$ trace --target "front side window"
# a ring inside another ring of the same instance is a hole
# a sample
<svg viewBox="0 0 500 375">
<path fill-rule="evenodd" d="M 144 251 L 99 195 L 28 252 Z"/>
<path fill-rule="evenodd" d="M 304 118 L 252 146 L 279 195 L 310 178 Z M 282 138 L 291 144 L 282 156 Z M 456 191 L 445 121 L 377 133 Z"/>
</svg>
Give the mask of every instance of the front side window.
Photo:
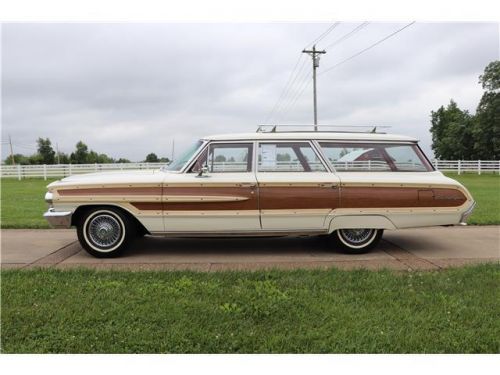
<svg viewBox="0 0 500 375">
<path fill-rule="evenodd" d="M 171 162 L 168 166 L 164 167 L 165 170 L 172 171 L 180 171 L 184 166 L 194 155 L 198 150 L 203 143 L 201 140 L 198 141 L 179 155 L 182 155 Z"/>
<path fill-rule="evenodd" d="M 413 144 L 405 144 L 347 143 L 319 142 L 324 153 L 336 170 L 340 172 L 345 171 L 407 171 L 405 172 L 431 171 L 432 167 L 428 163 L 418 147 Z"/>
<path fill-rule="evenodd" d="M 211 143 L 208 147 L 200 156 L 191 168 L 189 172 L 194 173 L 198 173 L 204 165 L 207 167 L 209 172 L 214 173 L 245 172 L 252 172 L 252 156 L 253 144 L 249 143 Z"/>
<path fill-rule="evenodd" d="M 326 172 L 326 169 L 316 153 L 308 142 L 284 142 L 282 143 L 260 143 L 259 147 L 258 168 L 259 172 Z"/>
</svg>

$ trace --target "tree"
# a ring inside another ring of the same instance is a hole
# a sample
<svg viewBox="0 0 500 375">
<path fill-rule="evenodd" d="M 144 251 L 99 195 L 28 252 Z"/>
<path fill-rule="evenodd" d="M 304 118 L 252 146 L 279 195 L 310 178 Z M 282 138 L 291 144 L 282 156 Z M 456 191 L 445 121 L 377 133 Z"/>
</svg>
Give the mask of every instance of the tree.
<svg viewBox="0 0 500 375">
<path fill-rule="evenodd" d="M 38 146 L 37 151 L 40 157 L 41 164 L 55 164 L 55 154 L 56 154 L 51 145 L 51 142 L 49 138 L 44 139 L 42 138 L 38 138 L 37 142 Z"/>
<path fill-rule="evenodd" d="M 219 163 L 224 162 L 226 162 L 226 157 L 223 155 L 217 155 L 214 160 L 214 161 Z"/>
<path fill-rule="evenodd" d="M 26 156 L 21 154 L 14 154 L 14 160 L 17 166 L 18 165 L 26 165 L 30 164 L 29 161 L 29 157 Z M 4 160 L 4 164 L 7 165 L 13 165 L 11 156 L 9 156 Z"/>
<path fill-rule="evenodd" d="M 442 106 L 436 111 L 431 111 L 431 120 L 432 148 L 437 158 L 448 159 L 477 159 L 498 160 L 500 156 L 500 61 L 493 61 L 485 68 L 484 72 L 478 79 L 485 91 L 473 116 L 466 111 L 461 110 L 452 99 L 446 108 Z"/>
<path fill-rule="evenodd" d="M 89 154 L 88 150 L 88 146 L 81 141 L 80 141 L 76 144 L 76 148 L 75 152 L 71 153 L 70 158 L 70 162 L 76 164 L 84 164 L 88 162 L 88 158 Z"/>
<path fill-rule="evenodd" d="M 432 148 L 436 157 L 442 159 L 467 159 L 471 157 L 473 145 L 472 136 L 472 118 L 467 111 L 462 111 L 452 99 L 446 108 L 442 106 L 436 111 L 431 111 L 431 121 L 432 125 L 430 130 L 432 134 Z"/>
<path fill-rule="evenodd" d="M 290 154 L 286 153 L 280 154 L 279 152 L 276 156 L 276 160 L 280 162 L 291 161 L 291 158 Z"/>
<path fill-rule="evenodd" d="M 156 163 L 160 161 L 158 157 L 155 153 L 149 153 L 146 157 L 145 162 L 152 163 Z"/>
<path fill-rule="evenodd" d="M 120 159 L 116 160 L 116 163 L 130 163 L 130 160 L 125 158 L 118 158 Z"/>
<path fill-rule="evenodd" d="M 476 113 L 473 131 L 474 142 L 473 147 L 477 159 L 496 160 L 500 159 L 500 65 L 500 61 L 492 61 L 485 69 L 484 74 L 479 77 L 479 82 L 486 91 L 484 93 L 477 108 Z"/>
<path fill-rule="evenodd" d="M 484 71 L 483 75 L 479 76 L 479 83 L 481 83 L 483 88 L 487 91 L 494 91 L 500 89 L 500 60 L 496 60 L 488 64 Z"/>
<path fill-rule="evenodd" d="M 66 153 L 60 152 L 59 153 L 59 163 L 62 164 L 69 164 L 70 162 L 70 157 Z"/>
<path fill-rule="evenodd" d="M 167 157 L 161 157 L 159 161 L 162 163 L 170 163 L 170 159 Z"/>
</svg>

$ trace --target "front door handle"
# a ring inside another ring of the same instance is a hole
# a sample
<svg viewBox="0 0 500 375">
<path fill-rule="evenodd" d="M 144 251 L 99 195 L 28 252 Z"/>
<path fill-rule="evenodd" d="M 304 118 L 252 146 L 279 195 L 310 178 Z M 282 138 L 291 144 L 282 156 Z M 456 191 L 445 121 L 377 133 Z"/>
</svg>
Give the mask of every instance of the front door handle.
<svg viewBox="0 0 500 375">
<path fill-rule="evenodd" d="M 322 183 L 324 184 L 320 184 L 320 186 L 326 188 L 330 188 L 334 189 L 338 188 L 338 184 L 332 183 Z"/>
</svg>

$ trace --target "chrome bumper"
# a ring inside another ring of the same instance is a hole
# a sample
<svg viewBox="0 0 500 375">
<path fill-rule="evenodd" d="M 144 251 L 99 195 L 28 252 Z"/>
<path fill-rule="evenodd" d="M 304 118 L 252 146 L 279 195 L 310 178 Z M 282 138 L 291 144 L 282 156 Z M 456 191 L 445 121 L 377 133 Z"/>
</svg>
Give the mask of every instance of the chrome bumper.
<svg viewBox="0 0 500 375">
<path fill-rule="evenodd" d="M 43 214 L 44 217 L 49 223 L 53 228 L 70 228 L 71 224 L 71 222 L 72 212 L 58 212 L 53 208 L 49 208 L 49 210 Z"/>
<path fill-rule="evenodd" d="M 476 203 L 474 200 L 473 202 L 469 208 L 463 213 L 460 220 L 459 225 L 467 225 L 466 221 L 467 221 L 468 218 L 472 213 L 476 205 Z"/>
</svg>

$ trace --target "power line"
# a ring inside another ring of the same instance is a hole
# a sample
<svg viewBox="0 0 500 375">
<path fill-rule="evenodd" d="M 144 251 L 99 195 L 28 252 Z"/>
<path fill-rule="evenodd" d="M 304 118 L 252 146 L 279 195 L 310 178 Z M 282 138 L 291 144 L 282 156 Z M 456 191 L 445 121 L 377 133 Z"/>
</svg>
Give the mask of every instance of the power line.
<svg viewBox="0 0 500 375">
<path fill-rule="evenodd" d="M 267 123 L 272 117 L 274 113 L 277 109 L 278 105 L 280 102 L 285 96 L 288 90 L 291 85 L 290 83 L 295 72 L 303 56 L 304 55 L 300 54 L 298 59 L 297 60 L 283 89 L 278 99 L 275 103 L 272 109 L 266 118 L 265 123 Z"/>
<path fill-rule="evenodd" d="M 364 28 L 369 25 L 369 22 L 363 22 L 352 30 L 336 40 L 324 48 L 325 49 L 327 49 L 340 43 L 343 41 L 348 39 L 355 34 L 360 31 Z"/>
<path fill-rule="evenodd" d="M 277 119 L 280 119 L 283 113 L 285 113 L 288 109 L 296 94 L 298 92 L 305 82 L 307 82 L 309 78 L 309 69 L 306 69 L 302 75 L 297 77 L 301 76 L 300 77 L 297 81 L 297 86 L 296 88 L 287 99 L 283 104 L 277 114 Z"/>
<path fill-rule="evenodd" d="M 324 32 L 318 37 L 310 43 L 305 46 L 304 49 L 305 49 L 310 46 L 316 44 L 329 34 L 332 31 L 340 24 L 340 22 L 336 22 L 332 25 Z"/>
<path fill-rule="evenodd" d="M 284 101 L 289 94 L 298 78 L 303 70 L 307 59 L 304 60 L 302 64 L 298 70 L 297 69 L 303 56 L 302 52 L 294 65 L 294 66 L 282 91 L 274 105 L 266 118 L 265 123 L 269 122 L 275 114 L 279 113 L 283 107 Z M 340 22 L 336 22 L 330 26 L 312 42 L 308 44 L 305 48 L 311 44 L 316 43 L 324 38 L 340 24 Z"/>
<path fill-rule="evenodd" d="M 294 93 L 295 84 L 300 85 L 302 80 L 304 79 L 307 74 L 307 70 L 305 71 L 305 75 L 303 75 L 304 69 L 306 67 L 307 59 L 304 59 L 292 82 L 291 83 L 289 89 L 286 94 L 283 98 L 284 99 L 279 105 L 276 112 L 277 116 L 280 112 L 282 112 L 289 102 L 290 100 L 290 93 L 293 97 Z"/>
<path fill-rule="evenodd" d="M 279 119 L 284 118 L 283 116 L 286 116 L 287 112 L 289 112 L 294 106 L 297 101 L 302 95 L 305 89 L 311 84 L 311 80 L 309 79 L 309 75 L 310 71 L 308 70 L 302 80 L 296 92 L 291 98 L 283 109 L 282 113 Z"/>
<path fill-rule="evenodd" d="M 371 49 L 388 39 L 402 31 L 407 28 L 413 25 L 416 21 L 414 21 L 410 23 L 383 38 L 364 49 L 332 66 L 328 68 L 321 73 L 320 74 L 324 74 L 330 71 L 352 59 Z"/>
</svg>

